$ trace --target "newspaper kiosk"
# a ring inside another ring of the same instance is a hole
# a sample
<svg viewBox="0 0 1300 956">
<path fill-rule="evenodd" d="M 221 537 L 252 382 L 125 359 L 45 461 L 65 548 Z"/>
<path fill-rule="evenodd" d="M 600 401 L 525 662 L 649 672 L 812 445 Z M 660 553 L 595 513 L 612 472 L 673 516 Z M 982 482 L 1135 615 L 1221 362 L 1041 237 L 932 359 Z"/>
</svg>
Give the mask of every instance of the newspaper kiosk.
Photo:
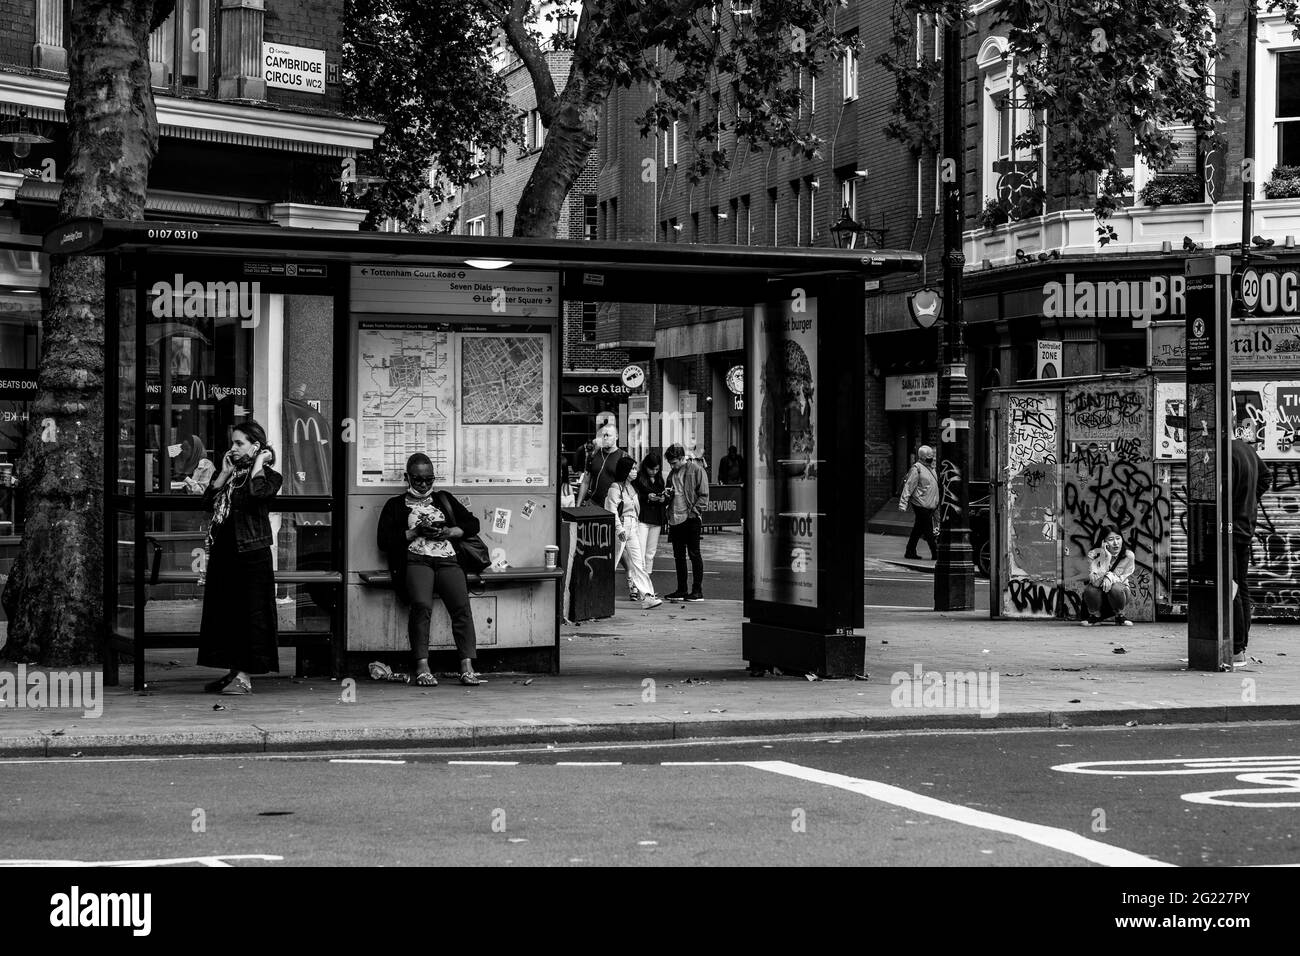
<svg viewBox="0 0 1300 956">
<path fill-rule="evenodd" d="M 143 687 L 146 648 L 194 646 L 201 616 L 206 514 L 200 494 L 237 421 L 252 416 L 266 427 L 285 481 L 273 515 L 280 645 L 297 649 L 299 671 L 314 667 L 341 676 L 379 654 L 409 654 L 405 623 L 375 541 L 377 514 L 387 498 L 401 491 L 405 460 L 415 450 L 430 454 L 440 486 L 477 514 L 495 564 L 471 582 L 482 669 L 558 670 L 563 567 L 547 567 L 546 551 L 560 543 L 558 452 L 562 306 L 566 300 L 747 306 L 790 294 L 813 296 L 833 283 L 846 328 L 859 329 L 863 279 L 920 267 L 918 254 L 875 250 L 777 249 L 342 232 L 180 223 L 75 220 L 46 236 L 46 252 L 106 256 L 106 567 L 107 680 L 116 681 L 118 652 L 133 655 L 135 687 Z M 842 581 L 823 590 L 861 615 L 861 574 L 845 567 Z M 835 524 L 860 528 L 861 495 L 845 492 Z M 763 660 L 779 664 L 782 640 L 814 641 L 818 634 L 768 634 Z M 445 615 L 434 614 L 433 653 L 453 647 Z M 836 479 L 851 488 L 856 467 L 846 455 Z M 750 617 L 761 624 L 765 608 L 757 604 Z"/>
</svg>

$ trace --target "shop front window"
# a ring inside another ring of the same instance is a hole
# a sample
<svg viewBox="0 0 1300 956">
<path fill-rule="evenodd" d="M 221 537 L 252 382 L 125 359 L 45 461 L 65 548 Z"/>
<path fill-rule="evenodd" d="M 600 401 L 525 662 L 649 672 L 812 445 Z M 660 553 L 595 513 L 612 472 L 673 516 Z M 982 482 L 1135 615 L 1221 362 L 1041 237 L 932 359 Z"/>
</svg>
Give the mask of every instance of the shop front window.
<svg viewBox="0 0 1300 956">
<path fill-rule="evenodd" d="M 332 434 L 332 299 L 325 296 L 262 294 L 253 282 L 189 282 L 178 296 L 171 281 L 161 281 L 146 289 L 144 359 L 146 405 L 144 480 L 145 493 L 182 496 L 201 495 L 229 449 L 234 426 L 249 417 L 261 423 L 276 454 L 275 469 L 285 477 L 281 494 L 323 496 L 331 494 Z M 124 446 L 120 486 L 132 485 L 130 448 Z M 123 364 L 122 388 L 131 387 Z"/>
<path fill-rule="evenodd" d="M 22 503 L 18 494 L 15 472 L 29 430 L 29 403 L 35 396 L 43 304 L 40 291 L 41 271 L 40 257 L 34 252 L 0 250 L 0 557 L 5 543 L 15 545 L 22 532 Z"/>
</svg>

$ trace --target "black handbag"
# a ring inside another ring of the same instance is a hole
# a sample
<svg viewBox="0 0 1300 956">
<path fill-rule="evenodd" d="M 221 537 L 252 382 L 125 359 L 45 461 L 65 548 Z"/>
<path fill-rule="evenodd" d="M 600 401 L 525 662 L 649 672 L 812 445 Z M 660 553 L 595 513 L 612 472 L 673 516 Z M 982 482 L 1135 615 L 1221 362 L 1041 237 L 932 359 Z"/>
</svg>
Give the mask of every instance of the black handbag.
<svg viewBox="0 0 1300 956">
<path fill-rule="evenodd" d="M 460 565 L 467 574 L 478 574 L 491 564 L 491 558 L 487 547 L 478 535 L 464 535 L 452 542 Z M 453 514 L 449 500 L 443 502 L 444 510 L 449 515 Z"/>
</svg>

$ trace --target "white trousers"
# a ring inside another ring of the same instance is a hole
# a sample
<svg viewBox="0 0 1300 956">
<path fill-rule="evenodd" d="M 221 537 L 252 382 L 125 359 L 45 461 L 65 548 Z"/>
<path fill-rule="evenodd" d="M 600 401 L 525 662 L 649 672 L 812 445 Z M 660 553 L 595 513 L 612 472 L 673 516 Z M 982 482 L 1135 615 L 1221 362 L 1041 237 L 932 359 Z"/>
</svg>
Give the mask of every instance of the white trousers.
<svg viewBox="0 0 1300 956">
<path fill-rule="evenodd" d="M 640 522 L 630 518 L 624 522 L 624 529 L 628 532 L 625 540 L 616 540 L 615 546 L 614 567 L 618 565 L 620 558 L 626 558 L 625 563 L 628 570 L 628 579 L 630 586 L 635 587 L 643 596 L 654 594 L 654 586 L 644 569 L 640 530 Z"/>
<path fill-rule="evenodd" d="M 643 569 L 648 577 L 653 574 L 654 559 L 657 553 L 661 530 L 661 526 L 638 523 L 638 532 L 643 558 Z"/>
</svg>

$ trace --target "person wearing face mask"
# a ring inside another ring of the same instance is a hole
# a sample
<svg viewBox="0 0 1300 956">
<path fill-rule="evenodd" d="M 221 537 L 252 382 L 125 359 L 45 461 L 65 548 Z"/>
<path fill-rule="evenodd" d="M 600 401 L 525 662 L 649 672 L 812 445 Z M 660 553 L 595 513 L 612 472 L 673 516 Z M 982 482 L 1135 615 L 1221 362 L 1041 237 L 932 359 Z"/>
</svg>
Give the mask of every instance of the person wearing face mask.
<svg viewBox="0 0 1300 956">
<path fill-rule="evenodd" d="M 435 595 L 441 598 L 449 616 L 460 662 L 459 683 L 468 687 L 481 684 L 472 667 L 476 654 L 476 634 L 470 604 L 466 575 L 459 562 L 454 542 L 479 533 L 480 521 L 451 494 L 434 491 L 434 470 L 429 456 L 417 452 L 409 457 L 406 469 L 407 491 L 388 500 L 380 514 L 376 542 L 387 558 L 395 592 L 402 601 L 409 604 L 408 631 L 414 665 L 416 686 L 438 686 L 428 662 L 432 608 Z"/>
<path fill-rule="evenodd" d="M 1135 569 L 1135 560 L 1118 531 L 1112 527 L 1106 527 L 1101 534 L 1101 546 L 1088 553 L 1089 568 L 1083 598 L 1087 613 L 1080 623 L 1084 626 L 1093 626 L 1112 616 L 1116 625 L 1129 626 L 1133 624 L 1123 613 L 1130 599 L 1129 580 Z"/>
<path fill-rule="evenodd" d="M 244 694 L 252 692 L 250 673 L 278 672 L 277 620 L 274 573 L 271 550 L 273 541 L 269 517 L 270 503 L 282 487 L 282 476 L 270 466 L 277 460 L 261 424 L 249 419 L 232 428 L 232 443 L 222 460 L 221 470 L 212 478 L 203 495 L 212 515 L 205 543 L 205 569 L 199 581 L 204 590 L 198 665 L 228 668 L 227 674 L 205 685 L 207 693 Z"/>
<path fill-rule="evenodd" d="M 908 559 L 920 559 L 916 545 L 923 538 L 929 546 L 931 561 L 937 558 L 937 545 L 934 527 L 934 516 L 939 504 L 939 493 L 937 477 L 934 469 L 935 451 L 931 446 L 921 445 L 917 453 L 917 460 L 909 471 L 899 498 L 899 511 L 907 511 L 909 504 L 914 514 L 914 525 L 908 540 L 904 556 Z"/>
</svg>

